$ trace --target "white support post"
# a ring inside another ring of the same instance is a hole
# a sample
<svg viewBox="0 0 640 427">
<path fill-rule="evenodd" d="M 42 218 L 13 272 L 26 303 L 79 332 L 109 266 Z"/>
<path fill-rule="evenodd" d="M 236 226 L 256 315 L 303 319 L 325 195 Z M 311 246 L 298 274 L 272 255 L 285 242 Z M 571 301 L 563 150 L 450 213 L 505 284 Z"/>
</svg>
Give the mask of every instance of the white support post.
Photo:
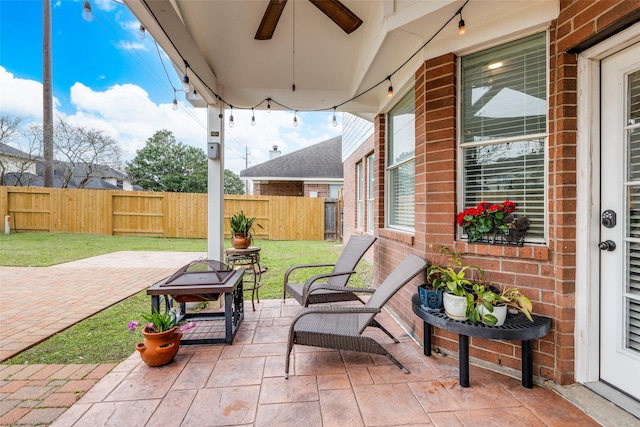
<svg viewBox="0 0 640 427">
<path fill-rule="evenodd" d="M 208 259 L 224 262 L 224 131 L 224 111 L 221 104 L 208 106 L 208 122 L 207 141 L 208 145 L 214 143 L 219 143 L 219 154 L 217 159 L 213 159 L 209 158 L 208 163 L 208 234 L 207 249 Z"/>
</svg>

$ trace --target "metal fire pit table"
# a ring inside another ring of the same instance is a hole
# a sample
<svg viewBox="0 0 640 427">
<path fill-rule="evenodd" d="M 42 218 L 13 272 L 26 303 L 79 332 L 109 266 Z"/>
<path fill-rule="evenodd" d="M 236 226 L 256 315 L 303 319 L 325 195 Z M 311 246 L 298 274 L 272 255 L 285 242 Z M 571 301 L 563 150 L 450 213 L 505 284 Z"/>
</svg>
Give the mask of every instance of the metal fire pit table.
<svg viewBox="0 0 640 427">
<path fill-rule="evenodd" d="M 178 302 L 180 306 L 178 321 L 197 321 L 197 327 L 184 333 L 181 344 L 218 344 L 222 343 L 231 344 L 244 317 L 243 284 L 243 270 L 231 270 L 219 261 L 199 260 L 191 263 L 178 270 L 175 274 L 156 283 L 147 289 L 147 295 L 151 295 L 151 305 L 152 311 L 160 311 L 160 297 L 164 296 L 166 310 L 172 306 L 172 301 Z M 215 301 L 224 294 L 224 312 L 208 312 L 186 313 L 186 302 Z M 222 323 L 224 319 L 224 334 L 222 334 Z M 199 267 L 190 271 L 193 266 Z M 211 332 L 217 336 L 211 337 Z M 201 269 L 204 264 L 206 269 Z"/>
</svg>

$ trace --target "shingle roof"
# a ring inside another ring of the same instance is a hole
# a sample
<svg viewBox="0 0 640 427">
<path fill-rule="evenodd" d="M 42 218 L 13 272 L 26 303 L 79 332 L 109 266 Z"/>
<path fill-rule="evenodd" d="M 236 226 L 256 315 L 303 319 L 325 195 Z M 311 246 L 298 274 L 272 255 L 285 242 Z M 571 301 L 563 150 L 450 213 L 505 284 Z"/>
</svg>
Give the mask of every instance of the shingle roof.
<svg viewBox="0 0 640 427">
<path fill-rule="evenodd" d="M 2 153 L 16 157 L 25 158 L 30 158 L 29 154 L 20 150 L 3 143 L 0 143 L 0 153 Z"/>
<path fill-rule="evenodd" d="M 343 178 L 342 149 L 342 137 L 338 136 L 303 149 L 271 159 L 265 162 L 240 171 L 240 176 L 250 178 L 255 177 L 266 178 L 264 177 L 285 179 L 290 178 Z"/>
</svg>

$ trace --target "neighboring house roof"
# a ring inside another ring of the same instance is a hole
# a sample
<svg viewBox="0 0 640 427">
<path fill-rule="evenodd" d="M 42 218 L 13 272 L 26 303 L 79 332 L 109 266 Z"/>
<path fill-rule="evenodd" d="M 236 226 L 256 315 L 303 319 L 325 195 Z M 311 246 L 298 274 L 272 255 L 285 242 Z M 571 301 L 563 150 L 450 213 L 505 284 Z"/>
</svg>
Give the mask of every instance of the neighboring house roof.
<svg viewBox="0 0 640 427">
<path fill-rule="evenodd" d="M 342 149 L 342 137 L 338 136 L 303 149 L 271 159 L 265 162 L 240 171 L 240 176 L 244 178 L 290 180 L 313 179 L 343 180 Z"/>
<path fill-rule="evenodd" d="M 3 143 L 0 143 L 0 154 L 29 159 L 31 156 L 27 153 L 15 148 Z"/>
</svg>

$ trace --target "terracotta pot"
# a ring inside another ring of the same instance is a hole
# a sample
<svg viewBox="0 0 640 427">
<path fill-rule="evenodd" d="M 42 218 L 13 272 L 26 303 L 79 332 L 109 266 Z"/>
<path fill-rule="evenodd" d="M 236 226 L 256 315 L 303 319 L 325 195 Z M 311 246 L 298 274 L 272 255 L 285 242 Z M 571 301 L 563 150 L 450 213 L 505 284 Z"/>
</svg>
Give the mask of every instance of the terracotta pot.
<svg viewBox="0 0 640 427">
<path fill-rule="evenodd" d="M 172 361 L 178 351 L 182 333 L 177 332 L 175 327 L 167 331 L 158 333 L 150 333 L 143 331 L 144 340 L 136 345 L 136 349 L 145 363 L 150 366 L 162 366 Z"/>
<path fill-rule="evenodd" d="M 238 233 L 239 234 L 234 234 L 233 239 L 232 237 L 231 242 L 232 246 L 236 249 L 244 249 L 248 248 L 251 244 L 251 237 L 246 237 L 242 234 Z"/>
</svg>

